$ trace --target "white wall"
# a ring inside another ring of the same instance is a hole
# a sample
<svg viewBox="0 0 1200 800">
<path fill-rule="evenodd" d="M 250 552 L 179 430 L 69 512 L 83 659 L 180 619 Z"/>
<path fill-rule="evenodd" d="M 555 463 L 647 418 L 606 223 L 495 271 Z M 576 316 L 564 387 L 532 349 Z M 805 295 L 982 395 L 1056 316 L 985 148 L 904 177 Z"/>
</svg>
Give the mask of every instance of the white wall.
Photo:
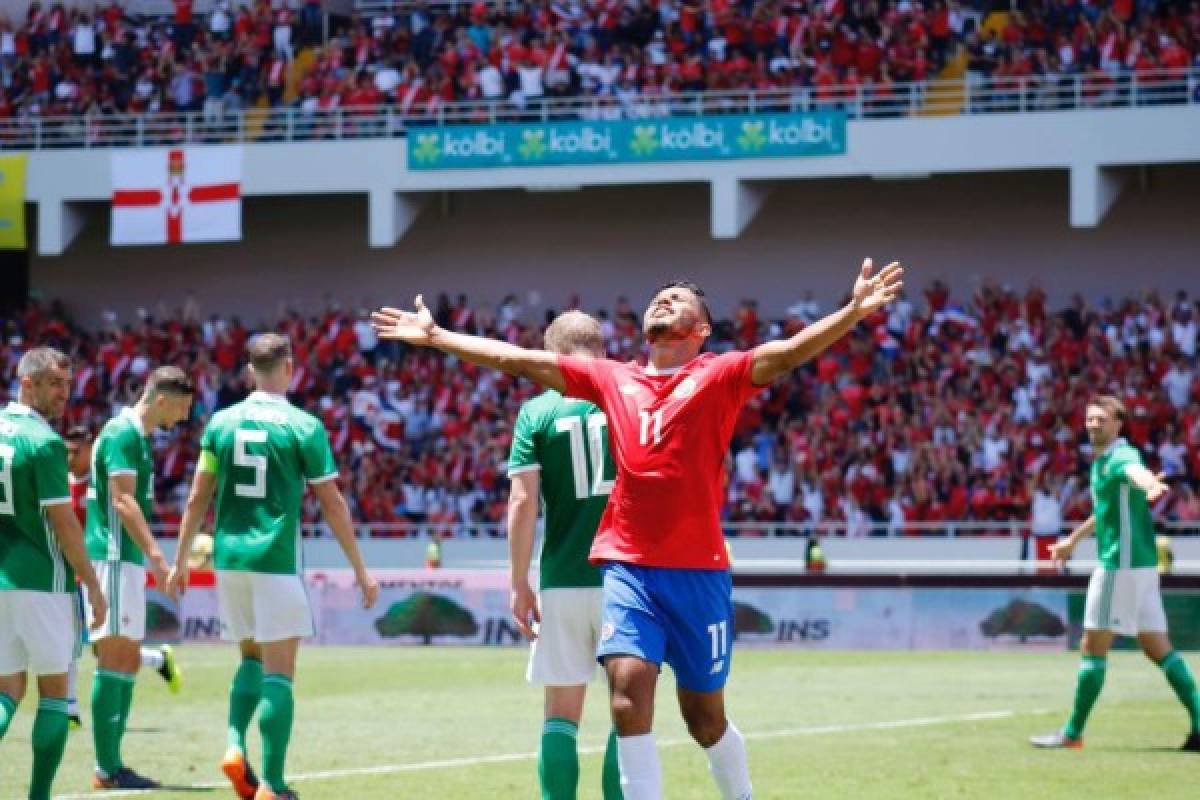
<svg viewBox="0 0 1200 800">
<path fill-rule="evenodd" d="M 849 121 L 847 154 L 832 157 L 573 167 L 537 167 L 481 170 L 407 171 L 405 139 L 247 145 L 243 189 L 246 195 L 343 192 L 388 189 L 395 191 L 508 188 L 536 185 L 594 185 L 708 182 L 719 177 L 753 180 L 1069 168 L 1080 165 L 1112 166 L 1200 161 L 1200 106 L 1118 110 Z M 109 150 L 38 151 L 31 156 L 28 193 L 31 199 L 53 198 L 106 200 L 110 197 Z"/>
<path fill-rule="evenodd" d="M 1062 171 L 944 176 L 925 181 L 883 182 L 861 179 L 782 182 L 740 239 L 719 242 L 708 236 L 707 188 L 697 184 L 599 188 L 567 193 L 453 192 L 448 215 L 434 201 L 396 248 L 369 249 L 362 232 L 367 203 L 362 195 L 257 199 L 246 203 L 244 243 L 173 248 L 109 248 L 105 207 L 95 206 L 95 220 L 63 257 L 33 259 L 32 284 L 43 296 L 63 298 L 90 323 L 107 307 L 127 313 L 139 306 L 178 305 L 189 290 L 196 293 L 206 313 L 240 313 L 251 321 L 274 314 L 281 301 L 312 310 L 329 294 L 351 305 L 408 300 L 416 292 L 467 291 L 473 300 L 494 302 L 508 292 L 539 292 L 545 302 L 559 307 L 570 292 L 581 291 L 586 307 L 607 306 L 622 292 L 638 303 L 668 276 L 690 275 L 707 287 L 718 313 L 727 314 L 742 296 L 758 297 L 766 312 L 777 315 L 805 289 L 813 289 L 827 305 L 837 301 L 862 256 L 905 261 L 917 288 L 940 276 L 964 293 L 986 277 L 1023 287 L 1040 280 L 1056 305 L 1077 290 L 1094 299 L 1106 293 L 1126 294 L 1148 288 L 1195 288 L 1200 259 L 1200 167 L 1161 167 L 1150 170 L 1148 188 L 1129 187 L 1099 229 L 1079 230 L 1066 226 L 1067 180 Z"/>
</svg>

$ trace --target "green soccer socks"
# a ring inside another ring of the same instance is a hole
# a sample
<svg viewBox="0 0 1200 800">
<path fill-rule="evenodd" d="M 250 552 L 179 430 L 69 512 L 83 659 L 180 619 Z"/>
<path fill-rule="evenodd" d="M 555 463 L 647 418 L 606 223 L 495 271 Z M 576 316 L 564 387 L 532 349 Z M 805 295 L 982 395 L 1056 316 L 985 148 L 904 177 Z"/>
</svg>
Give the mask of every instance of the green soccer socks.
<svg viewBox="0 0 1200 800">
<path fill-rule="evenodd" d="M 52 783 L 63 757 L 68 736 L 68 725 L 67 702 L 64 698 L 42 698 L 39 704 L 32 731 L 33 765 L 29 796 L 29 800 L 50 800 Z"/>
<path fill-rule="evenodd" d="M 551 718 L 544 721 L 538 763 L 538 772 L 542 800 L 575 800 L 579 775 L 579 762 L 577 748 L 577 724 L 562 718 Z"/>
<path fill-rule="evenodd" d="M 602 779 L 602 792 L 603 800 L 623 800 L 623 794 L 621 789 L 617 742 L 617 736 L 615 728 L 610 731 L 604 756 Z"/>
<path fill-rule="evenodd" d="M 1165 675 L 1166 679 L 1189 714 L 1192 732 L 1200 732 L 1200 692 L 1197 688 L 1193 675 L 1186 662 L 1176 651 L 1171 651 L 1159 664 Z"/>
<path fill-rule="evenodd" d="M 228 746 L 237 748 L 244 754 L 246 750 L 246 733 L 255 712 L 260 702 L 262 693 L 263 669 L 261 661 L 249 658 L 244 658 L 234 676 L 229 695 L 228 730 Z"/>
<path fill-rule="evenodd" d="M 1083 655 L 1079 670 L 1072 713 L 1063 731 L 1066 736 L 1076 740 L 1081 738 L 1089 715 L 1103 687 L 1106 674 L 1106 657 Z"/>
<path fill-rule="evenodd" d="M 6 694 L 0 693 L 0 739 L 4 738 L 18 705 L 15 699 Z"/>
<path fill-rule="evenodd" d="M 286 675 L 271 673 L 262 677 L 261 699 L 259 711 L 259 727 L 263 742 L 263 779 L 273 791 L 279 792 L 287 788 L 284 776 L 287 751 L 293 722 L 294 702 L 292 682 Z"/>
<path fill-rule="evenodd" d="M 92 730 L 97 766 L 105 775 L 112 776 L 124 766 L 120 754 L 122 740 L 132 700 L 134 676 L 129 674 L 97 669 L 92 689 Z"/>
</svg>

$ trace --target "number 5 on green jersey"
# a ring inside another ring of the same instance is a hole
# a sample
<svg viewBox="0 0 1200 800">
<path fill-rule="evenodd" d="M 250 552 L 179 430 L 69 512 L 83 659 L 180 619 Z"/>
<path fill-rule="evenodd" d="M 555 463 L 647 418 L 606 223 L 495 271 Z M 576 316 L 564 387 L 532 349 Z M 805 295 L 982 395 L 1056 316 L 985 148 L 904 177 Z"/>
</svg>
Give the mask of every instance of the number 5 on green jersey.
<svg viewBox="0 0 1200 800">
<path fill-rule="evenodd" d="M 284 398 L 256 391 L 245 401 L 215 414 L 209 423 L 202 438 L 201 468 L 216 475 L 215 567 L 219 570 L 238 570 L 278 574 L 298 574 L 301 568 L 300 543 L 302 506 L 306 485 L 336 478 L 337 470 L 325 428 L 317 418 L 290 405 Z"/>
</svg>

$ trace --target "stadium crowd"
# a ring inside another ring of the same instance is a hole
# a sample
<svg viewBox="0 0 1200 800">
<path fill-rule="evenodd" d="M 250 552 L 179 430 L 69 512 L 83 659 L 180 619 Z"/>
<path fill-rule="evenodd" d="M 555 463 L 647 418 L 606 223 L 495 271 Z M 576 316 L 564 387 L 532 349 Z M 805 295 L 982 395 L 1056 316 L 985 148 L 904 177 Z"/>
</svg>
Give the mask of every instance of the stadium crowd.
<svg viewBox="0 0 1200 800">
<path fill-rule="evenodd" d="M 195 13 L 192 0 L 175 0 L 175 14 L 164 18 L 130 17 L 117 0 L 104 0 L 90 12 L 58 3 L 33 3 L 24 19 L 0 19 L 0 118 L 203 110 L 212 119 L 237 108 L 294 106 L 306 110 L 389 107 L 408 114 L 434 113 L 441 104 L 457 100 L 485 100 L 527 107 L 549 97 L 596 96 L 615 108 L 671 91 L 714 89 L 805 89 L 817 102 L 836 103 L 846 97 L 836 86 L 866 86 L 875 98 L 891 96 L 897 84 L 931 78 L 964 47 L 969 76 L 1002 87 L 1020 79 L 1085 74 L 1103 87 L 1123 75 L 1200 64 L 1200 5 L 1193 0 L 1038 0 L 1020 4 L 997 25 L 980 25 L 992 3 L 949 0 L 542 0 L 509 3 L 397 4 L 398 11 L 336 19 L 326 39 L 321 0 L 217 0 L 210 14 Z M 298 50 L 314 48 L 305 68 L 289 74 Z"/>
<path fill-rule="evenodd" d="M 1030 521 L 1033 531 L 1047 533 L 1089 514 L 1083 402 L 1094 391 L 1116 392 L 1130 410 L 1126 436 L 1179 487 L 1155 511 L 1163 518 L 1200 522 L 1200 383 L 1196 375 L 1200 298 L 1152 294 L 1089 305 L 1077 295 L 1063 310 L 1051 311 L 1036 286 L 1021 294 L 992 284 L 957 302 L 942 283 L 934 283 L 918 298 L 904 298 L 888 313 L 868 321 L 821 358 L 756 396 L 740 418 L 730 453 L 726 519 L 740 523 L 739 535 L 808 530 L 814 521 L 833 521 L 850 533 L 920 533 L 917 523 Z M 273 325 L 295 344 L 297 368 L 292 400 L 320 415 L 330 432 L 357 520 L 380 524 L 429 523 L 445 534 L 503 520 L 507 493 L 505 473 L 510 427 L 519 406 L 536 387 L 435 354 L 378 341 L 365 316 L 332 304 L 320 315 L 283 314 Z M 203 317 L 193 303 L 122 325 L 110 314 L 102 331 L 86 331 L 72 324 L 62 308 L 32 304 L 20 315 L 5 319 L 0 359 L 9 398 L 20 353 L 33 342 L 57 343 L 76 359 L 75 387 L 65 424 L 97 428 L 122 405 L 132 402 L 148 369 L 165 362 L 189 369 L 199 386 L 192 423 L 173 434 L 156 434 L 158 517 L 167 527 L 178 520 L 204 419 L 249 391 L 240 360 L 251 328 L 236 318 Z M 541 331 L 514 295 L 491 307 L 442 296 L 435 311 L 441 325 L 537 347 Z M 741 348 L 800 329 L 823 310 L 808 296 L 790 307 L 784 319 L 763 319 L 752 299 L 742 302 L 733 318 L 719 321 L 710 344 L 714 350 Z M 598 311 L 613 358 L 641 357 L 640 310 L 621 297 L 611 309 Z"/>
</svg>

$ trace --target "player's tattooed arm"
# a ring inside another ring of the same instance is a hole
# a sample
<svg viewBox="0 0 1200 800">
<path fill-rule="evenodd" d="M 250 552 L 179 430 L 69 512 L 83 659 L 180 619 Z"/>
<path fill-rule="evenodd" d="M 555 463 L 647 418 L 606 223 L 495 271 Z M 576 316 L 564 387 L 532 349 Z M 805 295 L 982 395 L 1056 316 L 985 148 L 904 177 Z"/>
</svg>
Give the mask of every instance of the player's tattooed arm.
<svg viewBox="0 0 1200 800">
<path fill-rule="evenodd" d="M 195 473 L 192 485 L 186 503 L 181 525 L 175 564 L 170 573 L 167 584 L 167 593 L 175 599 L 186 592 L 189 576 L 188 560 L 196 536 L 207 515 L 216 487 L 216 474 L 198 467 Z"/>
<path fill-rule="evenodd" d="M 820 320 L 789 338 L 765 343 L 754 349 L 752 380 L 757 385 L 764 385 L 814 358 L 849 332 L 859 321 L 881 309 L 897 298 L 903 287 L 903 269 L 899 263 L 893 262 L 875 274 L 872 259 L 866 258 L 853 288 L 850 300 L 844 307 Z"/>
<path fill-rule="evenodd" d="M 379 597 L 379 585 L 367 568 L 358 546 L 353 523 L 349 508 L 335 480 L 327 480 L 311 484 L 312 490 L 320 504 L 325 519 L 353 570 L 360 590 L 362 607 L 368 609 L 373 607 Z"/>
<path fill-rule="evenodd" d="M 531 380 L 543 386 L 560 391 L 565 390 L 565 382 L 556 355 L 547 351 L 523 348 L 499 340 L 448 331 L 437 325 L 419 294 L 415 300 L 413 312 L 389 307 L 382 308 L 372 314 L 372 323 L 380 338 L 401 341 L 417 346 L 432 347 L 472 363 Z"/>
<path fill-rule="evenodd" d="M 537 638 L 533 624 L 540 622 L 537 596 L 529 582 L 529 574 L 534 546 L 540 488 L 540 472 L 535 469 L 511 475 L 510 494 L 507 508 L 510 560 L 510 609 L 519 630 L 529 639 Z"/>
<path fill-rule="evenodd" d="M 121 474 L 110 477 L 109 490 L 113 505 L 124 527 L 130 537 L 146 558 L 147 568 L 153 576 L 158 587 L 165 588 L 167 583 L 169 566 L 153 535 L 137 499 L 135 477 L 130 474 Z M 117 536 L 120 532 L 113 531 L 110 535 Z"/>
</svg>

